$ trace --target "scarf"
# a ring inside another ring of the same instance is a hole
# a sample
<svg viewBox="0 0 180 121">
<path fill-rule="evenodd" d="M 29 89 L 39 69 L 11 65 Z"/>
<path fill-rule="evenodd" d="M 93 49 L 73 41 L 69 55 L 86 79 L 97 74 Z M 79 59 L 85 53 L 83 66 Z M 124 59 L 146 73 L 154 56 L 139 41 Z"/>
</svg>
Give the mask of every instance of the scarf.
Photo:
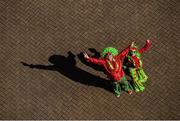
<svg viewBox="0 0 180 121">
<path fill-rule="evenodd" d="M 115 59 L 113 57 L 112 61 L 107 60 L 109 61 L 107 61 L 109 69 L 112 71 L 116 71 L 119 67 L 119 66 Z M 114 65 L 115 65 L 115 67 L 113 66 Z M 113 65 L 112 64 L 113 63 Z"/>
</svg>

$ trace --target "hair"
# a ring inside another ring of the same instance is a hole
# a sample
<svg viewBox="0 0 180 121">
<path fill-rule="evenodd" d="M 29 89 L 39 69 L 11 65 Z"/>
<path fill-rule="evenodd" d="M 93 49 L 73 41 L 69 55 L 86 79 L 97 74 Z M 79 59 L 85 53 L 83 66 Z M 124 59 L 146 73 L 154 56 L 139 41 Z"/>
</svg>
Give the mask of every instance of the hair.
<svg viewBox="0 0 180 121">
<path fill-rule="evenodd" d="M 118 53 L 118 50 L 112 47 L 106 47 L 103 51 L 101 56 L 103 57 L 101 58 L 105 58 L 108 54 L 109 53 L 111 53 L 113 56 L 118 55 L 119 51 Z"/>
</svg>

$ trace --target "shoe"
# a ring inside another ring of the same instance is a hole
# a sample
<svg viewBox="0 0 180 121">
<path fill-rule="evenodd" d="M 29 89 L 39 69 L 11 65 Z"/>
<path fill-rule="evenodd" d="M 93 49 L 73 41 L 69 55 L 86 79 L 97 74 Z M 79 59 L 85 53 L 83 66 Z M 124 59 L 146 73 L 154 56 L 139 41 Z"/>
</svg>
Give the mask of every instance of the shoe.
<svg viewBox="0 0 180 121">
<path fill-rule="evenodd" d="M 140 90 L 139 89 L 135 89 L 135 92 L 139 92 Z"/>
<path fill-rule="evenodd" d="M 144 91 L 145 89 L 145 87 L 142 87 L 141 86 L 140 91 Z"/>
<path fill-rule="evenodd" d="M 131 95 L 133 93 L 132 90 L 128 90 L 128 94 Z"/>
<path fill-rule="evenodd" d="M 116 95 L 117 98 L 121 97 L 119 96 L 121 95 Z"/>
</svg>

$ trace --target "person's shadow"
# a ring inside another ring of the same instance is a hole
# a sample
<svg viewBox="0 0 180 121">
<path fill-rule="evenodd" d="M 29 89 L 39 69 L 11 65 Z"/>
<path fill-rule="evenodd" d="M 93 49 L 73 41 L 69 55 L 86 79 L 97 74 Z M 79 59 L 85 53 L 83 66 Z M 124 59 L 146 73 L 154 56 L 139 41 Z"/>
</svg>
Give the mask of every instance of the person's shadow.
<svg viewBox="0 0 180 121">
<path fill-rule="evenodd" d="M 93 86 L 103 88 L 111 92 L 113 92 L 113 87 L 112 89 L 111 82 L 109 80 L 102 78 L 98 76 L 96 76 L 86 71 L 85 71 L 78 67 L 76 65 L 75 55 L 71 52 L 68 52 L 68 57 L 67 57 L 60 55 L 53 55 L 49 57 L 49 62 L 53 64 L 49 65 L 45 65 L 33 64 L 28 64 L 24 62 L 21 62 L 23 65 L 28 67 L 32 69 L 41 69 L 46 70 L 57 71 L 63 75 L 74 81 L 90 86 Z"/>
</svg>

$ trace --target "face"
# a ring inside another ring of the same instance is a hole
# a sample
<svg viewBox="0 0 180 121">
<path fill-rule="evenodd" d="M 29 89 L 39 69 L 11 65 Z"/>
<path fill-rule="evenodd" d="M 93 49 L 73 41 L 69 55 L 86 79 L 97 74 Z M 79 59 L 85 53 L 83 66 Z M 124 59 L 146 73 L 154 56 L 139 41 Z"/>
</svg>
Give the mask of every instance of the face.
<svg viewBox="0 0 180 121">
<path fill-rule="evenodd" d="M 111 61 L 112 61 L 113 57 L 112 54 L 108 54 L 110 55 L 107 55 L 107 59 Z"/>
<path fill-rule="evenodd" d="M 135 50 L 131 50 L 130 53 L 132 56 L 135 56 Z"/>
</svg>

